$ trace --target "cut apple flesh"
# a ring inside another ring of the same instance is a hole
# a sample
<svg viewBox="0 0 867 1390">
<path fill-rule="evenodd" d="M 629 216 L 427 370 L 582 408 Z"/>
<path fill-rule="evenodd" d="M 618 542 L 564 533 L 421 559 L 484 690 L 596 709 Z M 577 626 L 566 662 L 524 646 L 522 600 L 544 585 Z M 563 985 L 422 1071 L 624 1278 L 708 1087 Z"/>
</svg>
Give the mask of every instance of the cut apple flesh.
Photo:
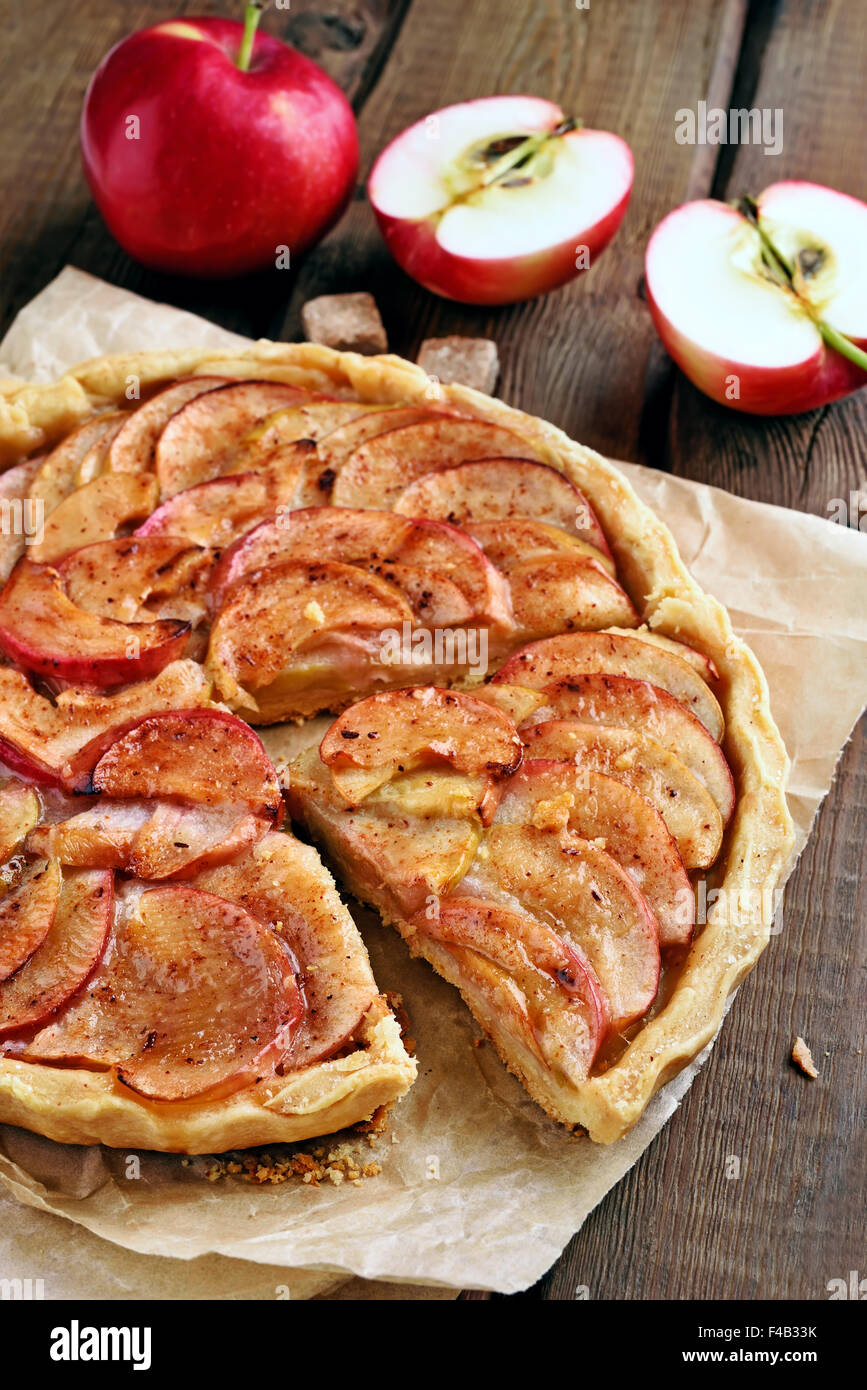
<svg viewBox="0 0 867 1390">
<path fill-rule="evenodd" d="M 11 779 L 0 787 L 0 864 L 9 859 L 30 829 L 37 823 L 40 813 L 40 800 L 33 788 L 15 779 Z M 0 741 L 0 758 L 3 754 L 3 745 Z"/>
<path fill-rule="evenodd" d="M 506 521 L 518 518 L 548 523 L 610 555 L 604 533 L 586 497 L 557 469 L 529 458 L 489 456 L 432 471 L 406 487 L 394 505 L 395 511 L 407 515 L 426 516 L 469 527 L 476 522 Z"/>
<path fill-rule="evenodd" d="M 204 588 L 213 560 L 212 552 L 174 536 L 156 535 L 117 538 L 88 545 L 65 556 L 56 566 L 67 596 L 74 605 L 90 613 L 127 623 L 169 618 L 192 622 L 201 620 L 205 612 Z"/>
<path fill-rule="evenodd" d="M 137 531 L 139 537 L 168 536 L 182 538 L 197 545 L 224 548 L 268 516 L 293 504 L 304 467 L 304 455 L 293 454 L 284 458 L 281 462 L 257 472 L 235 473 L 206 482 L 177 493 L 161 505 Z"/>
<path fill-rule="evenodd" d="M 102 956 L 111 926 L 113 903 L 113 875 L 99 870 L 64 871 L 53 921 L 43 941 L 18 970 L 0 984 L 0 1037 L 43 1024 L 85 983 Z"/>
<path fill-rule="evenodd" d="M 356 804 L 396 775 L 419 767 L 445 765 L 470 776 L 482 775 L 495 782 L 509 776 L 520 764 L 523 746 L 513 723 L 504 713 L 466 694 L 426 686 L 380 693 L 356 703 L 334 722 L 320 743 L 320 756 L 330 771 L 336 788 L 349 804 Z"/>
<path fill-rule="evenodd" d="M 486 859 L 477 855 L 460 891 L 491 899 L 512 908 L 516 905 L 549 923 L 557 933 L 587 957 L 608 1004 L 615 1031 L 647 1012 L 656 995 L 660 968 L 658 926 L 648 904 L 628 873 L 605 850 L 567 830 L 544 830 L 531 826 L 494 824 L 485 838 Z"/>
<path fill-rule="evenodd" d="M 337 791 L 315 749 L 310 749 L 293 763 L 287 793 L 292 817 L 306 825 L 316 840 L 324 844 L 331 862 L 362 901 L 368 902 L 390 916 L 397 914 L 409 917 L 423 909 L 432 899 L 454 888 L 468 870 L 480 841 L 481 827 L 478 817 L 417 815 L 402 809 L 396 802 L 351 810 Z"/>
<path fill-rule="evenodd" d="M 209 703 L 210 685 L 197 662 L 184 660 L 172 663 L 153 678 L 110 693 L 74 685 L 59 692 L 53 702 L 36 692 L 22 673 L 9 667 L 0 667 L 0 758 L 33 780 L 56 784 L 65 777 L 64 765 L 90 738 L 160 709 L 185 708 Z"/>
<path fill-rule="evenodd" d="M 271 827 L 271 820 L 253 815 L 242 806 L 207 807 L 182 805 L 163 800 L 103 800 L 69 819 L 37 827 L 29 833 L 25 845 L 28 852 L 57 859 L 66 866 L 120 869 L 146 880 L 187 878 L 204 869 L 228 861 L 261 838 Z"/>
<path fill-rule="evenodd" d="M 675 842 L 656 808 L 632 788 L 592 769 L 551 761 L 528 759 L 510 781 L 496 809 L 495 824 L 531 825 L 541 829 L 566 830 L 602 847 L 630 874 L 657 920 L 661 947 L 683 947 L 690 942 L 695 923 L 695 896 Z"/>
<path fill-rule="evenodd" d="M 236 904 L 277 931 L 299 964 L 299 979 L 307 1004 L 306 1014 L 279 1057 L 279 1066 L 286 1071 L 314 1064 L 332 1055 L 353 1036 L 378 993 L 367 955 L 348 914 L 340 910 L 335 888 L 323 889 L 321 864 L 314 850 L 288 835 L 271 833 L 235 862 L 209 871 L 195 878 L 195 886 Z"/>
<path fill-rule="evenodd" d="M 121 527 L 148 515 L 158 499 L 157 481 L 149 474 L 104 474 L 77 489 L 61 502 L 46 519 L 41 541 L 29 547 L 30 560 L 39 563 L 53 563 L 71 551 L 114 536 Z"/>
<path fill-rule="evenodd" d="M 786 180 L 769 188 L 757 200 L 758 223 L 795 272 L 797 291 L 775 280 L 757 226 L 739 210 L 714 200 L 700 200 L 676 209 L 658 226 L 649 243 L 646 258 L 648 300 L 657 329 L 671 355 L 700 390 L 732 408 L 760 414 L 802 412 L 824 404 L 866 383 L 867 373 L 823 343 L 816 316 L 863 347 L 867 342 L 867 292 L 862 281 L 863 249 L 867 235 L 867 205 L 821 185 Z"/>
<path fill-rule="evenodd" d="M 500 458 L 537 459 L 537 451 L 531 443 L 508 429 L 481 421 L 443 417 L 394 429 L 378 435 L 357 447 L 344 461 L 339 470 L 333 493 L 335 506 L 390 509 L 414 480 L 469 460 Z M 425 515 L 424 508 L 416 508 L 414 515 Z"/>
<path fill-rule="evenodd" d="M 60 865 L 55 861 L 39 860 L 30 866 L 23 879 L 0 900 L 0 983 L 14 974 L 45 940 L 53 924 L 61 891 Z"/>
<path fill-rule="evenodd" d="M 529 686 L 536 689 L 543 689 L 558 681 L 585 674 L 602 674 L 627 677 L 646 682 L 667 691 L 701 721 L 715 740 L 720 741 L 725 729 L 720 706 L 706 684 L 687 663 L 672 653 L 630 636 L 598 632 L 560 634 L 535 643 L 516 653 L 493 678 L 495 682 Z"/>
<path fill-rule="evenodd" d="M 708 789 L 721 814 L 724 824 L 728 823 L 734 808 L 734 786 L 731 773 L 720 748 L 702 723 L 668 692 L 647 682 L 624 676 L 591 674 L 557 682 L 544 689 L 545 702 L 530 718 L 529 723 L 539 723 L 553 719 L 574 719 L 580 722 L 626 728 L 649 737 L 680 759 Z"/>
<path fill-rule="evenodd" d="M 58 571 L 35 564 L 26 559 L 20 561 L 0 596 L 0 645 L 20 666 L 39 675 L 103 686 L 123 685 L 154 674 L 181 655 L 190 631 L 189 623 L 173 620 L 128 624 L 100 617 L 75 606 L 65 594 Z"/>
<path fill-rule="evenodd" d="M 616 578 L 615 565 L 609 554 L 568 532 L 560 526 L 523 517 L 501 518 L 494 520 L 468 520 L 460 523 L 485 552 L 489 559 L 502 572 L 508 575 L 515 566 L 559 554 L 596 560 L 612 578 Z"/>
<path fill-rule="evenodd" d="M 81 998 L 32 1041 L 25 1055 L 28 1059 L 116 1067 L 118 1078 L 134 1091 L 155 1101 L 179 1101 L 230 1094 L 253 1080 L 257 1070 L 279 1055 L 304 1013 L 304 1001 L 295 979 L 295 964 L 275 933 L 239 906 L 191 887 L 167 886 L 131 895 L 120 903 L 112 947 Z"/>
<path fill-rule="evenodd" d="M 430 574 L 432 584 L 441 576 L 466 594 L 471 615 L 505 624 L 509 622 L 508 597 L 502 580 L 477 545 L 456 528 L 431 521 L 408 520 L 387 512 L 319 507 L 283 514 L 254 528 L 233 545 L 217 565 L 210 584 L 214 606 L 219 609 L 224 597 L 245 574 L 287 560 L 305 561 L 333 560 L 370 569 L 403 588 L 401 577 L 410 577 L 414 591 L 423 575 Z"/>
<path fill-rule="evenodd" d="M 528 757 L 572 763 L 581 770 L 592 770 L 616 779 L 648 799 L 662 817 L 676 842 L 687 870 L 710 867 L 720 851 L 723 830 L 722 817 L 707 788 L 680 759 L 639 731 L 561 719 L 533 725 L 522 731 Z"/>
<path fill-rule="evenodd" d="M 411 608 L 397 589 L 378 577 L 337 562 L 310 563 L 287 561 L 256 572 L 239 582 L 223 607 L 211 632 L 207 667 L 225 700 L 256 709 L 259 691 L 267 691 L 299 648 L 309 649 L 326 634 L 340 629 L 366 633 L 375 643 L 383 629 L 392 629 L 413 618 Z"/>
<path fill-rule="evenodd" d="M 295 387 L 272 381 L 247 380 L 217 387 L 190 400 L 169 419 L 158 440 L 155 452 L 155 466 L 162 498 L 168 498 L 185 489 L 218 476 L 229 468 L 232 456 L 251 429 L 260 421 L 282 407 L 299 405 L 316 398 L 315 394 Z"/>
<path fill-rule="evenodd" d="M 86 794 L 100 793 L 113 798 L 135 797 L 180 799 L 206 806 L 242 804 L 255 814 L 276 821 L 282 810 L 282 797 L 276 773 L 257 735 L 242 721 L 224 711 L 194 708 L 151 714 L 122 730 L 112 730 L 84 748 L 79 756 L 80 764 L 88 769 L 75 789 Z"/>
<path fill-rule="evenodd" d="M 152 470 L 157 441 L 163 429 L 174 414 L 195 397 L 230 382 L 228 378 L 216 376 L 199 376 L 178 381 L 158 392 L 136 408 L 126 419 L 121 428 L 111 441 L 106 461 L 108 472 L 135 473 Z"/>
</svg>

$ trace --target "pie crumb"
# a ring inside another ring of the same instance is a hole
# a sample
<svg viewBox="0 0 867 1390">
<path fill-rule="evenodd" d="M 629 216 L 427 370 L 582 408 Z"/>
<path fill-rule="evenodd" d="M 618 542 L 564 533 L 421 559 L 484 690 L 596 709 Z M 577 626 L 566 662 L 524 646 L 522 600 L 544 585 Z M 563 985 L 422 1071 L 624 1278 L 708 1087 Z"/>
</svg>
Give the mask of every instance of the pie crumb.
<svg viewBox="0 0 867 1390">
<path fill-rule="evenodd" d="M 813 1079 L 817 1078 L 819 1074 L 815 1066 L 813 1058 L 809 1048 L 802 1037 L 798 1035 L 793 1046 L 791 1058 L 804 1074 Z"/>
<path fill-rule="evenodd" d="M 310 600 L 305 607 L 303 611 L 304 618 L 317 626 L 323 626 L 326 620 L 324 611 L 319 603 L 315 600 Z"/>
</svg>

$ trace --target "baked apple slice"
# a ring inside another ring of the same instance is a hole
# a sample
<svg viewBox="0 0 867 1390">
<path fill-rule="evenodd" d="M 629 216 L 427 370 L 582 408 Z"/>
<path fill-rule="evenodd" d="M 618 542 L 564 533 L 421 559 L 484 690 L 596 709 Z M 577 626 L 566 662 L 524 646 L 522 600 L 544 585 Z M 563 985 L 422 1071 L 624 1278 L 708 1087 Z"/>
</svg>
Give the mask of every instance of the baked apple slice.
<svg viewBox="0 0 867 1390">
<path fill-rule="evenodd" d="M 624 630 L 614 626 L 605 630 L 615 635 L 630 637 L 660 648 L 678 657 L 689 664 L 709 684 L 719 680 L 719 672 L 711 658 L 694 648 L 648 628 L 643 625 L 635 630 Z"/>
<path fill-rule="evenodd" d="M 354 704 L 335 720 L 321 741 L 319 751 L 336 788 L 347 804 L 356 806 L 378 788 L 415 768 L 446 766 L 468 777 L 484 779 L 486 804 L 491 799 L 496 783 L 511 775 L 519 767 L 524 749 L 514 725 L 506 714 L 468 694 L 424 686 L 379 693 Z"/>
<path fill-rule="evenodd" d="M 603 848 L 566 829 L 495 823 L 485 837 L 486 858 L 478 854 L 462 884 L 461 892 L 521 908 L 548 922 L 563 939 L 586 955 L 608 1004 L 614 1032 L 645 1014 L 657 995 L 660 966 L 658 923 L 632 877 Z"/>
<path fill-rule="evenodd" d="M 291 509 L 294 504 L 305 466 L 306 455 L 304 451 L 284 454 L 279 461 L 257 472 L 237 472 L 199 484 L 176 494 L 165 502 L 137 529 L 139 537 L 170 536 L 184 539 L 193 544 L 223 549 L 275 511 Z"/>
<path fill-rule="evenodd" d="M 247 576 L 237 584 L 223 606 L 211 631 L 206 667 L 221 695 L 234 708 L 251 712 L 252 722 L 269 723 L 323 710 L 371 680 L 371 671 L 385 671 L 378 664 L 383 629 L 398 629 L 412 620 L 412 611 L 400 590 L 380 577 L 345 564 L 328 561 L 313 563 L 289 560 Z"/>
<path fill-rule="evenodd" d="M 54 569 L 25 559 L 20 560 L 0 596 L 0 647 L 24 669 L 43 676 L 107 687 L 124 684 L 152 676 L 181 655 L 190 632 L 190 623 L 173 620 L 128 624 L 97 616 L 73 604 L 64 591 L 60 574 Z"/>
<path fill-rule="evenodd" d="M 271 828 L 271 820 L 251 814 L 243 805 L 214 807 L 178 804 L 165 800 L 105 800 L 65 820 L 40 826 L 30 832 L 24 844 L 28 852 L 59 860 L 62 865 L 122 870 L 145 880 L 188 878 L 207 868 L 226 862 L 250 847 Z"/>
<path fill-rule="evenodd" d="M 28 535 L 37 535 L 40 522 L 39 512 L 31 498 L 32 484 L 43 462 L 43 455 L 12 467 L 0 475 L 0 505 L 8 522 L 0 530 L 0 585 L 5 583 L 15 564 L 25 550 Z"/>
<path fill-rule="evenodd" d="M 42 942 L 16 972 L 0 983 L 0 1037 L 43 1024 L 83 986 L 102 957 L 111 927 L 113 908 L 113 874 L 100 870 L 63 871 L 60 890 L 52 922 Z"/>
<path fill-rule="evenodd" d="M 723 715 L 717 700 L 693 667 L 671 652 L 630 636 L 599 632 L 582 632 L 561 635 L 537 642 L 514 654 L 493 678 L 495 682 L 543 689 L 556 682 L 587 674 L 598 674 L 627 677 L 650 684 L 669 693 L 702 722 L 713 738 L 719 743 L 724 733 Z"/>
<path fill-rule="evenodd" d="M 116 799 L 136 797 L 178 799 L 204 806 L 243 805 L 255 815 L 273 822 L 281 818 L 283 803 L 277 774 L 259 738 L 250 727 L 230 713 L 216 709 L 193 708 L 151 714 L 123 728 L 110 730 L 88 743 L 72 761 L 75 772 L 71 790 L 88 795 L 97 793 Z"/>
<path fill-rule="evenodd" d="M 205 590 L 214 559 L 212 551 L 170 535 L 136 536 L 96 542 L 66 555 L 55 567 L 61 578 L 66 595 L 73 604 L 89 613 L 127 623 L 146 622 L 159 618 L 175 618 L 195 625 L 206 615 Z"/>
<path fill-rule="evenodd" d="M 121 896 L 112 947 L 79 999 L 31 1041 L 25 1059 L 117 1068 L 117 1078 L 139 1094 L 156 1101 L 178 1101 L 227 1095 L 250 1083 L 266 1064 L 274 1062 L 304 1015 L 304 1001 L 295 979 L 295 963 L 275 932 L 238 906 L 209 893 L 184 886 L 164 886 Z"/>
<path fill-rule="evenodd" d="M 445 413 L 422 407 L 398 406 L 380 406 L 373 410 L 336 427 L 318 439 L 319 457 L 324 465 L 336 473 L 352 452 L 370 439 L 395 429 L 428 421 L 442 420 Z"/>
<path fill-rule="evenodd" d="M 505 788 L 496 811 L 495 824 L 533 826 L 541 829 L 564 830 L 602 846 L 633 879 L 657 920 L 661 948 L 682 948 L 689 944 L 695 925 L 695 896 L 676 844 L 659 813 L 649 801 L 628 786 L 594 770 L 554 761 L 527 759 Z"/>
<path fill-rule="evenodd" d="M 39 860 L 31 864 L 21 880 L 0 901 L 0 982 L 5 981 L 17 971 L 44 942 L 54 922 L 61 891 L 61 878 L 60 865 L 55 861 Z"/>
<path fill-rule="evenodd" d="M 539 456 L 531 443 L 508 429 L 483 421 L 444 417 L 394 429 L 378 435 L 357 447 L 341 464 L 333 493 L 333 501 L 337 506 L 391 509 L 413 480 L 468 460 L 489 458 L 519 458 L 533 460 Z M 412 507 L 411 515 L 426 515 L 424 507 Z"/>
<path fill-rule="evenodd" d="M 588 674 L 557 682 L 544 688 L 545 702 L 528 718 L 530 724 L 555 719 L 572 719 L 580 722 L 625 728 L 647 736 L 680 759 L 708 789 L 726 825 L 733 814 L 735 795 L 732 775 L 721 749 L 702 722 L 668 692 L 648 682 L 625 676 L 602 674 Z"/>
<path fill-rule="evenodd" d="M 155 451 L 155 469 L 163 499 L 224 473 L 242 442 L 256 424 L 283 407 L 299 405 L 318 398 L 314 393 L 273 381 L 245 380 L 214 388 L 191 399 L 171 416 L 158 439 Z"/>
<path fill-rule="evenodd" d="M 124 526 L 140 520 L 152 511 L 158 498 L 156 479 L 150 474 L 104 474 L 78 488 L 61 502 L 46 519 L 41 540 L 30 547 L 30 559 L 37 563 L 53 563 L 71 551 L 98 541 L 110 539 Z"/>
<path fill-rule="evenodd" d="M 139 473 L 153 470 L 157 442 L 162 431 L 174 414 L 194 398 L 229 382 L 228 378 L 210 375 L 182 379 L 160 390 L 127 416 L 118 432 L 111 441 L 106 460 L 107 471 L 125 473 Z"/>
<path fill-rule="evenodd" d="M 575 1082 L 585 1080 L 608 1030 L 608 1008 L 598 982 L 588 962 L 549 927 L 526 912 L 519 913 L 494 902 L 454 895 L 441 900 L 438 912 L 420 913 L 413 923 L 423 937 L 447 947 L 458 968 L 456 984 L 463 984 L 461 966 L 468 964 L 462 952 L 471 951 L 505 972 L 523 996 L 524 1008 L 518 1009 L 518 1040 L 541 1055 L 546 1064 L 557 1066 Z M 466 983 L 479 987 L 501 1024 L 515 1020 L 512 1008 L 500 1009 L 500 990 L 484 987 L 496 981 L 486 981 L 476 968 Z"/>
<path fill-rule="evenodd" d="M 38 822 L 41 808 L 39 798 L 33 788 L 16 779 L 9 779 L 0 788 L 0 863 L 4 863 L 13 855 L 25 836 Z M 4 748 L 0 742 L 0 758 Z"/>
<path fill-rule="evenodd" d="M 319 507 L 295 511 L 263 522 L 238 540 L 222 557 L 212 576 L 210 591 L 214 609 L 219 609 L 225 596 L 245 574 L 288 560 L 305 561 L 332 560 L 369 569 L 406 591 L 409 585 L 416 599 L 414 606 L 421 617 L 431 617 L 417 601 L 426 588 L 433 593 L 438 580 L 444 578 L 466 595 L 470 617 L 511 627 L 508 594 L 502 579 L 474 541 L 455 528 L 438 522 L 405 519 L 390 512 Z"/>
<path fill-rule="evenodd" d="M 514 567 L 523 563 L 547 559 L 554 555 L 564 554 L 571 557 L 595 560 L 612 578 L 616 578 L 616 569 L 610 554 L 556 525 L 524 517 L 511 517 L 494 520 L 467 520 L 460 524 L 482 548 L 493 564 L 503 573 L 509 574 Z"/>
<path fill-rule="evenodd" d="M 99 450 L 111 442 L 129 417 L 126 412 L 108 412 L 86 421 L 63 440 L 45 457 L 32 483 L 29 495 L 41 504 L 45 517 L 49 516 L 64 499 L 74 492 L 79 482 L 79 469 L 91 450 Z"/>
<path fill-rule="evenodd" d="M 676 842 L 685 867 L 689 870 L 710 867 L 720 852 L 723 830 L 722 817 L 707 788 L 681 760 L 644 734 L 630 729 L 559 719 L 533 725 L 522 731 L 527 758 L 553 760 L 572 764 L 580 770 L 596 771 L 623 783 L 650 801 L 662 817 Z"/>
<path fill-rule="evenodd" d="M 265 457 L 289 444 L 302 440 L 314 442 L 330 432 L 367 414 L 379 412 L 379 406 L 361 403 L 333 400 L 321 400 L 305 405 L 283 408 L 266 417 L 243 438 L 231 463 L 231 472 L 257 468 Z"/>
<path fill-rule="evenodd" d="M 429 804 L 421 815 L 402 806 L 398 789 L 386 802 L 351 808 L 338 792 L 316 750 L 309 749 L 292 764 L 287 795 L 292 818 L 305 825 L 315 840 L 323 845 L 341 880 L 350 885 L 357 898 L 378 908 L 388 918 L 410 918 L 433 900 L 456 886 L 470 867 L 481 839 L 481 821 L 474 808 L 459 815 L 448 814 L 448 799 L 444 810 L 434 815 Z"/>
<path fill-rule="evenodd" d="M 72 684 L 59 692 L 53 702 L 35 691 L 24 674 L 9 667 L 0 667 L 0 759 L 35 782 L 57 785 L 65 779 L 64 764 L 92 737 L 158 710 L 208 705 L 211 687 L 198 664 L 187 659 L 171 663 L 155 677 L 112 692 Z"/>
<path fill-rule="evenodd" d="M 610 558 L 610 551 L 602 529 L 587 498 L 565 475 L 555 468 L 528 458 L 491 455 L 434 470 L 427 468 L 426 474 L 406 487 L 394 504 L 394 509 L 401 514 L 425 516 L 449 521 L 457 525 L 468 526 L 474 523 L 527 518 L 552 525 L 582 540 Z"/>
<path fill-rule="evenodd" d="M 343 908 L 334 885 L 323 885 L 323 868 L 316 852 L 290 835 L 271 833 L 232 863 L 208 871 L 196 877 L 194 886 L 228 900 L 277 931 L 298 962 L 300 984 L 308 1005 L 303 1018 L 280 1057 L 279 1067 L 286 1072 L 327 1059 L 350 1040 L 379 994 L 366 952 L 349 915 Z"/>
<path fill-rule="evenodd" d="M 514 564 L 508 576 L 513 618 L 519 641 L 542 638 L 570 629 L 591 629 L 607 626 L 613 621 L 624 624 L 638 621 L 638 616 L 629 597 L 616 580 L 595 560 L 561 554 Z"/>
</svg>

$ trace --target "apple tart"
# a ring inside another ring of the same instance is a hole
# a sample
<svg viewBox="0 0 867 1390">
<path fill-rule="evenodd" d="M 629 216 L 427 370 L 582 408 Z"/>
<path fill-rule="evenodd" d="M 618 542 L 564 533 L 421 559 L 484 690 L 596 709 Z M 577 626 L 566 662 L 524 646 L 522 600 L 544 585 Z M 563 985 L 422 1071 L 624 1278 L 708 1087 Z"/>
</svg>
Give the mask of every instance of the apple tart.
<svg viewBox="0 0 867 1390">
<path fill-rule="evenodd" d="M 693 582 L 668 531 L 611 465 L 546 423 L 464 387 L 443 387 L 403 360 L 261 342 L 240 354 L 199 350 L 95 359 L 53 385 L 0 388 L 0 500 L 9 519 L 0 549 L 0 758 L 8 771 L 0 792 L 0 1117 L 64 1140 L 201 1151 L 322 1134 L 368 1115 L 404 1092 L 414 1073 L 355 928 L 307 837 L 322 846 L 342 885 L 381 913 L 462 995 L 508 1065 L 550 1115 L 609 1143 L 634 1124 L 652 1094 L 714 1036 L 728 996 L 768 943 L 775 891 L 793 841 L 784 792 L 788 766 L 761 671 L 722 607 Z M 282 827 L 286 803 L 304 843 Z"/>
</svg>

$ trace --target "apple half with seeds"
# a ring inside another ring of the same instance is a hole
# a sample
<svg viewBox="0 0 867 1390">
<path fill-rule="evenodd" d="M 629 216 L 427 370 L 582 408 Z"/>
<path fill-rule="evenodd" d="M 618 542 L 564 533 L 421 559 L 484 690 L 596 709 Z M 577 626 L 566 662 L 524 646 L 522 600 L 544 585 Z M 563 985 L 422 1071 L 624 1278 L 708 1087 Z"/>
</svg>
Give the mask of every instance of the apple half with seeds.
<svg viewBox="0 0 867 1390">
<path fill-rule="evenodd" d="M 385 241 L 399 265 L 426 288 L 447 298 L 474 304 L 504 304 L 531 298 L 564 284 L 591 266 L 619 227 L 629 199 L 633 178 L 633 158 L 624 140 L 608 132 L 582 129 L 552 102 L 530 95 L 504 95 L 468 101 L 435 112 L 397 135 L 378 158 L 369 179 L 368 194 Z"/>
</svg>

